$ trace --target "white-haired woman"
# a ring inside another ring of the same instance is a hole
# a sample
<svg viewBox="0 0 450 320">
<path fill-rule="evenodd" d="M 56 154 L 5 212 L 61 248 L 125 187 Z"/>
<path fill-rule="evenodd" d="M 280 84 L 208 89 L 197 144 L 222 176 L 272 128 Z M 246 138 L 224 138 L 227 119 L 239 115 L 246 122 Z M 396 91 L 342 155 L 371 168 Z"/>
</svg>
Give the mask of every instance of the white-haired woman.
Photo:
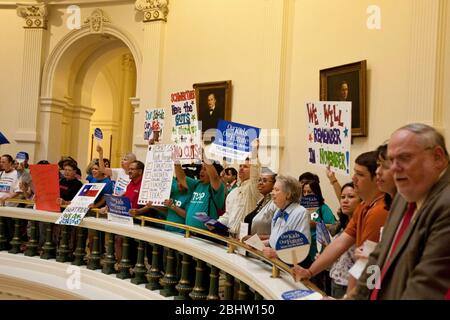
<svg viewBox="0 0 450 320">
<path fill-rule="evenodd" d="M 301 195 L 300 183 L 294 177 L 280 175 L 276 177 L 276 181 L 272 191 L 272 199 L 279 210 L 276 212 L 272 221 L 272 228 L 269 240 L 265 243 L 267 247 L 263 250 L 264 255 L 269 258 L 273 258 L 277 257 L 275 249 L 277 241 L 282 234 L 288 231 L 298 231 L 305 235 L 310 244 L 311 240 L 310 225 L 309 227 L 310 216 L 305 208 L 300 205 L 298 200 Z"/>
</svg>

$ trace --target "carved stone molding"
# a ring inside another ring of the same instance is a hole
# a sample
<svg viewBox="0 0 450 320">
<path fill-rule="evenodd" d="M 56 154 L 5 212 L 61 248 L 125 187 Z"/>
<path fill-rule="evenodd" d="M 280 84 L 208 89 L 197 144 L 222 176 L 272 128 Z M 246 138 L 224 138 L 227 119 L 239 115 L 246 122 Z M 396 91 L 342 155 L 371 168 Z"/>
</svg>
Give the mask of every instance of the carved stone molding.
<svg viewBox="0 0 450 320">
<path fill-rule="evenodd" d="M 126 70 L 133 69 L 135 66 L 135 62 L 132 54 L 128 53 L 130 54 L 124 54 L 122 57 L 122 66 L 124 70 Z"/>
<path fill-rule="evenodd" d="M 47 23 L 46 17 L 48 12 L 47 13 L 47 8 L 45 4 L 28 5 L 26 4 L 17 4 L 17 14 L 25 19 L 25 24 L 24 28 L 46 29 Z"/>
<path fill-rule="evenodd" d="M 91 33 L 103 33 L 103 29 L 104 23 L 110 22 L 110 20 L 104 13 L 102 9 L 96 8 L 92 13 L 90 17 L 85 20 L 85 24 L 89 24 Z"/>
<path fill-rule="evenodd" d="M 159 21 L 161 20 L 166 22 L 168 13 L 169 12 L 168 7 L 168 0 L 137 0 L 135 3 L 135 7 L 138 11 L 142 11 L 144 14 L 144 22 Z"/>
</svg>

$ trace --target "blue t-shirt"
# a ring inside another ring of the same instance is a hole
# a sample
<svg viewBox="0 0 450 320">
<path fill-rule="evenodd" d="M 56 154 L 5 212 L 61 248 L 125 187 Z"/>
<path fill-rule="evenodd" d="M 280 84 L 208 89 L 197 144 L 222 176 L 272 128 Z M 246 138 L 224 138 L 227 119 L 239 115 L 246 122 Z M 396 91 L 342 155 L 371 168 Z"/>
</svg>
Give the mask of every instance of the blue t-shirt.
<svg viewBox="0 0 450 320">
<path fill-rule="evenodd" d="M 177 179 L 173 178 L 171 189 L 171 193 L 170 197 L 174 202 L 174 204 L 178 207 L 186 210 L 192 195 L 189 191 L 182 193 L 178 190 Z M 185 224 L 186 219 L 178 215 L 174 210 L 169 208 L 167 215 L 167 221 L 175 222 L 176 223 Z M 183 233 L 186 232 L 182 229 L 171 226 L 166 225 L 165 228 L 167 231 L 171 231 Z"/>
<path fill-rule="evenodd" d="M 105 178 L 100 180 L 99 180 L 95 178 L 92 178 L 92 181 L 89 183 L 104 183 L 106 184 L 99 195 L 96 199 L 94 203 L 96 203 L 101 200 L 104 195 L 107 194 L 112 194 L 113 190 L 113 184 L 110 178 L 108 177 Z"/>
<path fill-rule="evenodd" d="M 201 221 L 198 220 L 194 217 L 196 212 L 203 212 L 207 213 L 210 217 L 214 219 L 218 219 L 218 214 L 216 208 L 220 209 L 223 208 L 225 199 L 225 185 L 221 182 L 218 190 L 216 191 L 208 184 L 204 184 L 196 180 L 186 176 L 186 179 L 189 191 L 192 195 L 187 208 L 186 217 L 186 225 L 199 228 L 201 229 L 208 230 Z M 209 199 L 211 194 L 213 195 L 213 199 Z M 216 206 L 214 205 L 213 200 L 214 199 Z"/>
</svg>

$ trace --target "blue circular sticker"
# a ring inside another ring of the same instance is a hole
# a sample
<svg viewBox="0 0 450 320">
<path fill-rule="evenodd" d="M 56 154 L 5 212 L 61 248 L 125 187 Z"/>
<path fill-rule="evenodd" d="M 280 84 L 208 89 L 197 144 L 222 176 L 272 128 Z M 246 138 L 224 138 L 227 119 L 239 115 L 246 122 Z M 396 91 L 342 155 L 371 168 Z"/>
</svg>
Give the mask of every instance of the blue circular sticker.
<svg viewBox="0 0 450 320">
<path fill-rule="evenodd" d="M 302 246 L 309 244 L 309 242 L 306 236 L 302 233 L 298 231 L 292 230 L 293 231 L 288 231 L 282 234 L 278 239 L 276 243 L 276 250 L 280 250 L 292 248 Z"/>
<path fill-rule="evenodd" d="M 94 132 L 94 135 L 97 140 L 101 140 L 103 139 L 103 135 L 101 130 L 100 128 L 96 128 Z"/>
</svg>

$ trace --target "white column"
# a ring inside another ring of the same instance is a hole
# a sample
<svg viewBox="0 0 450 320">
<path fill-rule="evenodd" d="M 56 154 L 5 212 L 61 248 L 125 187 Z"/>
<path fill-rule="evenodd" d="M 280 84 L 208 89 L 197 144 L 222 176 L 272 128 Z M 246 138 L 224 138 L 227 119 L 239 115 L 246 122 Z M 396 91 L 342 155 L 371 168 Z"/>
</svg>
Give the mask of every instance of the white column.
<svg viewBox="0 0 450 320">
<path fill-rule="evenodd" d="M 137 0 L 135 6 L 137 10 L 143 12 L 144 17 L 143 40 L 142 49 L 143 58 L 141 72 L 141 84 L 137 87 L 141 89 L 137 94 L 140 98 L 140 108 L 135 108 L 134 129 L 134 137 L 133 142 L 134 148 L 143 146 L 145 142 L 143 138 L 143 126 L 145 114 L 143 110 L 150 108 L 161 107 L 161 98 L 160 93 L 163 58 L 165 27 L 166 18 L 168 13 L 167 0 Z"/>
<path fill-rule="evenodd" d="M 61 132 L 63 113 L 66 106 L 66 102 L 61 100 L 46 98 L 41 98 L 40 101 L 39 124 L 43 128 L 39 128 L 41 133 L 40 140 L 41 141 L 38 145 L 35 157 L 34 162 L 41 160 L 47 160 L 53 163 L 57 162 L 61 156 L 60 146 L 61 148 Z"/>
<path fill-rule="evenodd" d="M 14 137 L 20 149 L 27 151 L 33 156 L 39 139 L 37 131 L 37 121 L 39 109 L 40 84 L 43 59 L 43 42 L 45 35 L 47 10 L 45 4 L 27 5 L 18 4 L 17 11 L 18 15 L 24 18 L 25 22 L 22 77 L 20 101 L 18 113 L 19 117 L 18 122 L 18 126 Z"/>
</svg>

